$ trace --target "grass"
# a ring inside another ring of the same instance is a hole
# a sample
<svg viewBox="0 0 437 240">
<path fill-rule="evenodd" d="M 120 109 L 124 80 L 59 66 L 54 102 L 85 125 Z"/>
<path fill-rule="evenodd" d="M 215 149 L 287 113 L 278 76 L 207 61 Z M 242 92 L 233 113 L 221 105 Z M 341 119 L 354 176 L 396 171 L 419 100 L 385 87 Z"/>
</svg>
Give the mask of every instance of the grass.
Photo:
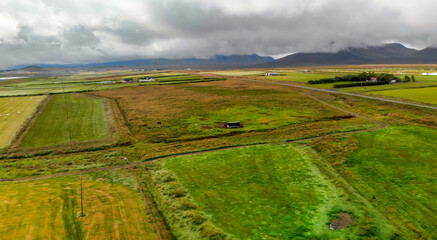
<svg viewBox="0 0 437 240">
<path fill-rule="evenodd" d="M 329 78 L 338 75 L 338 73 L 334 73 L 316 72 L 317 73 L 311 72 L 307 72 L 309 73 L 303 72 L 277 72 L 281 75 L 279 76 L 260 77 L 260 78 L 270 80 L 271 80 L 291 81 L 296 82 L 306 83 L 310 80 L 317 80 L 325 78 Z"/>
<path fill-rule="evenodd" d="M 45 97 L 43 96 L 39 96 L 37 97 L 24 97 L 4 98 L 0 98 L 0 148 L 7 147 L 17 132 L 22 126 L 27 119 L 33 114 L 37 107 Z"/>
<path fill-rule="evenodd" d="M 437 211 L 436 204 L 437 194 L 435 190 L 435 184 L 437 183 L 436 172 L 437 167 L 435 159 L 436 152 L 435 143 L 437 139 L 437 130 L 430 128 L 420 127 L 412 125 L 405 125 L 401 126 L 392 126 L 378 131 L 355 134 L 352 139 L 344 139 L 330 138 L 316 142 L 316 146 L 325 158 L 329 160 L 334 168 L 369 201 L 398 229 L 398 234 L 404 239 L 435 239 L 437 235 L 437 219 L 434 213 Z M 337 151 L 343 153 L 338 156 Z"/>
<path fill-rule="evenodd" d="M 26 147 L 55 145 L 65 143 L 70 141 L 70 127 L 71 129 L 71 141 L 84 141 L 100 139 L 106 137 L 108 133 L 108 125 L 105 113 L 105 105 L 102 99 L 83 95 L 71 94 L 53 96 L 43 113 L 37 119 L 23 140 L 21 146 Z"/>
<path fill-rule="evenodd" d="M 423 88 L 403 89 L 389 90 L 383 91 L 379 91 L 369 92 L 375 94 L 388 96 L 407 99 L 415 101 L 429 103 L 433 104 L 437 104 L 437 87 L 431 87 L 427 88 Z"/>
<path fill-rule="evenodd" d="M 305 123 L 314 123 L 318 121 L 331 121 L 331 117 L 345 114 L 336 110 L 332 110 L 308 98 L 301 92 L 286 88 L 236 81 L 221 81 L 217 82 L 202 83 L 183 85 L 159 86 L 152 86 L 141 88 L 129 88 L 99 92 L 98 94 L 105 97 L 116 98 L 125 116 L 136 139 L 148 142 L 168 142 L 192 140 L 210 137 L 229 136 L 233 134 L 239 134 L 253 132 L 260 132 L 275 129 L 284 128 L 283 130 Z M 219 128 L 218 122 L 228 122 L 230 121 L 241 121 L 245 127 L 238 129 L 227 129 Z"/>
<path fill-rule="evenodd" d="M 262 71 L 251 71 L 247 70 L 239 71 L 235 70 L 237 71 L 223 71 L 205 72 L 201 72 L 201 74 L 210 73 L 227 76 L 243 76 L 256 75 L 263 74 L 266 72 Z"/>
<path fill-rule="evenodd" d="M 147 219 L 139 194 L 133 190 L 119 184 L 112 184 L 107 182 L 102 178 L 97 181 L 89 180 L 84 180 L 83 184 L 84 192 L 84 211 L 87 217 L 79 218 L 80 208 L 80 189 L 78 177 L 63 177 L 54 179 L 15 183 L 0 183 L 0 229 L 0 236 L 5 239 L 155 239 Z"/>
<path fill-rule="evenodd" d="M 174 158 L 165 161 L 160 172 L 169 170 L 175 173 L 177 179 L 216 226 L 238 239 L 338 239 L 356 238 L 383 234 L 381 229 L 388 223 L 370 217 L 365 207 L 357 200 L 342 189 L 335 186 L 334 181 L 327 180 L 312 160 L 315 156 L 296 145 L 280 145 L 258 146 L 207 153 L 199 155 Z M 330 217 L 334 212 L 345 211 L 352 213 L 358 221 L 353 226 L 339 231 L 331 231 L 328 226 Z M 166 211 L 165 206 L 160 206 Z"/>
<path fill-rule="evenodd" d="M 74 75 L 59 77 L 39 77 L 24 79 L 10 80 L 0 81 L 0 96 L 22 96 L 50 94 L 72 93 L 96 91 L 121 88 L 129 86 L 148 85 L 173 84 L 196 82 L 202 82 L 220 80 L 224 79 L 212 78 L 207 78 L 186 74 L 167 72 L 162 73 L 134 74 L 130 71 L 126 72 L 127 71 L 118 72 L 113 72 L 93 73 L 95 72 L 72 74 Z M 155 82 L 139 83 L 138 80 L 144 77 L 152 77 L 157 80 Z M 127 78 L 131 78 L 135 81 L 132 83 L 126 83 L 120 84 L 119 81 Z"/>
</svg>

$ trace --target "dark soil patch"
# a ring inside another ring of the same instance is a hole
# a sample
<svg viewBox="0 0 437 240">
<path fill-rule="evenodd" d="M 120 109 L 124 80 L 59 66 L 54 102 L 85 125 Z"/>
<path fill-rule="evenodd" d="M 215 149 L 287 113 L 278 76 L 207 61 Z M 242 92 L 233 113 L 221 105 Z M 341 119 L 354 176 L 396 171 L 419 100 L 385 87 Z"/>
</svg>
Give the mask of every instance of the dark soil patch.
<svg viewBox="0 0 437 240">
<path fill-rule="evenodd" d="M 216 122 L 218 128 L 227 128 L 227 123 L 225 122 Z"/>
<path fill-rule="evenodd" d="M 342 229 L 347 227 L 355 222 L 354 216 L 350 214 L 345 212 L 342 212 L 337 215 L 337 219 L 333 220 L 330 224 L 330 228 L 331 230 Z"/>
<path fill-rule="evenodd" d="M 212 129 L 212 126 L 201 126 L 202 129 Z"/>
</svg>

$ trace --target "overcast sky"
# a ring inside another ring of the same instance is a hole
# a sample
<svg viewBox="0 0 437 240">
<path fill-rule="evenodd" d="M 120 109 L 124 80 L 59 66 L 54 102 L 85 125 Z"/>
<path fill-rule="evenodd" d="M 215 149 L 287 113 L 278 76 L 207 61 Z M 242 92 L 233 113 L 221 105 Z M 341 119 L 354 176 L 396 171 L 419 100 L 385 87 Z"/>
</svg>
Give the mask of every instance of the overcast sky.
<svg viewBox="0 0 437 240">
<path fill-rule="evenodd" d="M 389 42 L 401 42 L 411 47 L 422 48 L 431 45 L 437 45 L 437 0 L 431 0 L 0 0 L 0 69 L 22 64 L 49 63 L 82 63 L 143 58 L 156 58 L 161 57 L 174 58 L 197 57 L 205 58 L 217 54 L 244 54 L 277 55 L 295 52 L 334 51 L 350 46 L 376 45 Z"/>
</svg>

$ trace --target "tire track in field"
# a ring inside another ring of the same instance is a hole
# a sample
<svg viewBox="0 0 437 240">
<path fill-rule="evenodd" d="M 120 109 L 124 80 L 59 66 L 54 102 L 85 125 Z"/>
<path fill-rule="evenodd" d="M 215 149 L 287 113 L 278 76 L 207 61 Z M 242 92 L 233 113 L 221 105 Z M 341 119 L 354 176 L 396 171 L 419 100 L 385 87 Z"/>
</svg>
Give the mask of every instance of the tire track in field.
<svg viewBox="0 0 437 240">
<path fill-rule="evenodd" d="M 377 124 L 378 126 L 370 129 L 354 130 L 347 131 L 327 134 L 319 136 L 303 138 L 299 139 L 291 140 L 283 142 L 267 143 L 257 143 L 242 145 L 230 146 L 204 150 L 190 152 L 184 153 L 179 153 L 145 159 L 144 161 L 123 165 L 106 167 L 90 169 L 78 171 L 67 172 L 41 176 L 36 176 L 19 178 L 9 179 L 0 179 L 0 182 L 15 182 L 47 179 L 71 175 L 83 174 L 101 171 L 105 171 L 124 168 L 131 168 L 137 166 L 143 165 L 155 161 L 162 160 L 174 157 L 185 156 L 189 156 L 218 151 L 230 149 L 242 148 L 247 147 L 261 145 L 273 145 L 307 141 L 310 140 L 314 140 L 329 136 L 333 136 L 345 134 L 350 133 L 356 133 L 373 131 L 381 129 L 386 127 L 386 124 L 371 118 L 341 108 L 328 103 L 310 94 L 312 92 L 306 92 L 305 95 L 310 98 L 322 104 L 335 109 L 354 116 L 364 119 L 373 123 Z M 312 91 L 319 91 L 319 89 L 316 89 Z"/>
</svg>

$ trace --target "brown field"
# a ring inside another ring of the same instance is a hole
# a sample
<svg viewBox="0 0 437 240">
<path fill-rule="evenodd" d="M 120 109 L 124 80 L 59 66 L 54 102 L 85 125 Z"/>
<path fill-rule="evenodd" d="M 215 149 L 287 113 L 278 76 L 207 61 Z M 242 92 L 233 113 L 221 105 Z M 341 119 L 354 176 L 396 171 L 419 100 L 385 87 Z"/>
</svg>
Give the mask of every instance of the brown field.
<svg viewBox="0 0 437 240">
<path fill-rule="evenodd" d="M 336 116 L 344 116 L 345 113 L 327 107 L 305 96 L 304 91 L 272 85 L 242 81 L 227 80 L 225 81 L 178 85 L 133 87 L 96 92 L 97 95 L 115 99 L 135 139 L 150 143 L 146 144 L 140 143 L 134 145 L 133 152 L 139 152 L 141 159 L 173 153 L 220 147 L 230 145 L 239 145 L 282 141 L 322 135 L 333 132 L 346 131 L 371 127 L 368 121 L 359 118 L 341 119 L 335 119 Z M 245 119 L 245 127 L 237 130 L 219 129 L 216 124 L 217 120 L 228 121 Z M 293 118 L 286 124 L 281 124 L 285 118 Z"/>
</svg>

